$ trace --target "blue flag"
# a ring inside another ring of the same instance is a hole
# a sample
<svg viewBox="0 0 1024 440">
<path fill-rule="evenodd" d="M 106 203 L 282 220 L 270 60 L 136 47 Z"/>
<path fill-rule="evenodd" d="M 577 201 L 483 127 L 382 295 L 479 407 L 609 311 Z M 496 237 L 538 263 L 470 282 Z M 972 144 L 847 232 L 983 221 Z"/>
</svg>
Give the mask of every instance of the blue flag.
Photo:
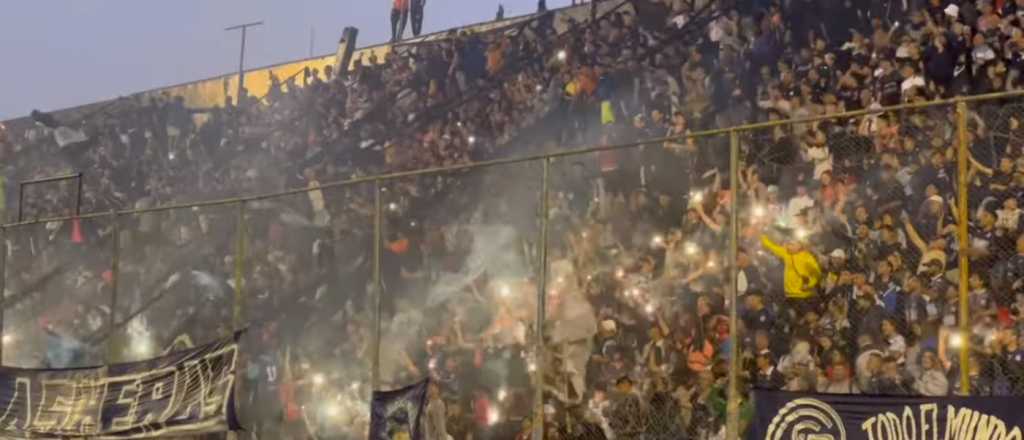
<svg viewBox="0 0 1024 440">
<path fill-rule="evenodd" d="M 429 378 L 418 383 L 401 389 L 390 391 L 375 391 L 372 396 L 371 409 L 371 420 L 369 436 L 369 440 L 423 440 L 423 434 L 420 429 L 420 420 L 425 408 Z"/>
</svg>

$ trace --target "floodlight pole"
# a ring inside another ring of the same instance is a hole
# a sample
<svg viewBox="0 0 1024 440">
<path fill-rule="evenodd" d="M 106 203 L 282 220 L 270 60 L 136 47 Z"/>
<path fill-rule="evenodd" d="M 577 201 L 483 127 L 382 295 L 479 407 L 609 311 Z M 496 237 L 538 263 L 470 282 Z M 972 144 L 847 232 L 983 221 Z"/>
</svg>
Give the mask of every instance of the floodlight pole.
<svg viewBox="0 0 1024 440">
<path fill-rule="evenodd" d="M 244 69 L 244 63 L 246 43 L 247 29 L 250 27 L 260 26 L 264 24 L 263 21 L 257 21 L 238 25 L 225 28 L 225 31 L 241 30 L 241 47 L 240 51 L 238 87 L 237 89 L 235 101 L 237 107 L 241 102 L 242 92 L 244 88 L 244 80 L 245 76 Z"/>
</svg>

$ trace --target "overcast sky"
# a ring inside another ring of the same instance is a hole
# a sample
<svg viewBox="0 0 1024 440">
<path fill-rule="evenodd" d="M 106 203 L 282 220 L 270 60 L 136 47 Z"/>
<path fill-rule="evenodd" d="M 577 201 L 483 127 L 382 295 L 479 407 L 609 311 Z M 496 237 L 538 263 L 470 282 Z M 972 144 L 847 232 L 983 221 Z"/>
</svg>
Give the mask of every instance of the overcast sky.
<svg viewBox="0 0 1024 440">
<path fill-rule="evenodd" d="M 0 78 L 0 120 L 26 115 L 31 109 L 53 110 L 107 99 L 149 89 L 205 78 L 237 70 L 240 33 L 222 30 L 237 23 L 263 20 L 267 24 L 249 31 L 246 66 L 250 68 L 308 57 L 311 29 L 315 29 L 314 54 L 334 53 L 342 29 L 352 24 L 360 29 L 359 47 L 382 42 L 390 37 L 389 20 L 391 0 L 4 0 L 0 14 L 0 56 L 3 74 Z M 494 19 L 499 0 L 427 0 L 424 33 Z M 534 12 L 537 0 L 500 0 L 505 5 L 506 17 Z M 547 0 L 550 8 L 568 5 L 571 0 Z"/>
</svg>

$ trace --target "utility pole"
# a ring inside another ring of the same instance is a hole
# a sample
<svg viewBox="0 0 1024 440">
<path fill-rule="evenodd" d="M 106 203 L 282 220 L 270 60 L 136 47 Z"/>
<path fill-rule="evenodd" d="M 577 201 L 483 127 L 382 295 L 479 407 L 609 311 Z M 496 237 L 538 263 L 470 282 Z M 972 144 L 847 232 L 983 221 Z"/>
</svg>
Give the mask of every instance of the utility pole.
<svg viewBox="0 0 1024 440">
<path fill-rule="evenodd" d="M 311 27 L 310 31 L 309 50 L 309 58 L 312 58 L 314 53 L 315 37 L 315 28 Z"/>
<path fill-rule="evenodd" d="M 247 29 L 250 27 L 260 26 L 264 24 L 262 21 L 247 23 L 225 28 L 225 31 L 232 31 L 241 29 L 241 46 L 239 66 L 239 73 L 238 86 L 235 100 L 236 106 L 241 105 L 242 92 L 244 89 L 244 63 L 246 43 Z"/>
</svg>

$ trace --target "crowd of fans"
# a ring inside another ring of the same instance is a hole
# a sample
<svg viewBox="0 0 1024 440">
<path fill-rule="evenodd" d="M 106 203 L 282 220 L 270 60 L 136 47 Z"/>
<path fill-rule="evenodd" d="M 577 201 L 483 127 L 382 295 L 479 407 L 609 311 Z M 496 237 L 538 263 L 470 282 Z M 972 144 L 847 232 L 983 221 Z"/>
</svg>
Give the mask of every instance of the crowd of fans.
<svg viewBox="0 0 1024 440">
<path fill-rule="evenodd" d="M 959 334 L 955 111 L 945 106 L 789 125 L 742 133 L 740 186 L 729 187 L 727 136 L 692 138 L 560 159 L 553 166 L 544 359 L 533 351 L 539 252 L 539 166 L 528 164 L 385 181 L 381 381 L 396 388 L 428 375 L 442 386 L 430 405 L 446 407 L 446 426 L 431 425 L 430 438 L 528 438 L 532 425 L 532 371 L 544 372 L 546 438 L 723 438 L 731 344 L 739 344 L 740 387 L 819 392 L 941 396 L 960 393 L 960 369 L 967 368 L 973 395 L 1017 395 L 1024 392 L 1024 355 L 1019 325 L 1024 314 L 1024 240 L 1018 219 L 1024 190 L 1024 107 L 1006 99 L 971 103 L 969 110 L 970 335 Z M 1024 0 L 948 1 L 735 0 L 731 2 L 634 0 L 576 23 L 555 12 L 487 34 L 452 33 L 440 41 L 399 47 L 383 59 L 360 60 L 352 72 L 314 71 L 278 82 L 268 95 L 210 109 L 187 108 L 180 98 L 124 99 L 78 123 L 87 140 L 58 146 L 48 127 L 11 130 L 0 138 L 0 170 L 6 183 L 87 169 L 83 212 L 147 207 L 301 187 L 309 192 L 247 204 L 244 282 L 247 334 L 245 397 L 257 433 L 282 438 L 363 436 L 372 350 L 373 185 L 321 188 L 322 183 L 373 174 L 455 165 L 588 145 L 612 145 L 748 123 L 803 117 L 1020 88 L 1024 54 Z M 111 241 L 119 234 L 117 332 L 127 360 L 230 332 L 239 211 L 231 206 L 123 216 L 118 221 L 84 220 L 8 229 L 8 315 L 5 363 L 26 366 L 72 366 L 104 360 L 113 279 Z M 741 327 L 731 330 L 728 319 L 728 219 L 735 206 L 740 223 L 739 280 Z M 73 187 L 50 184 L 26 195 L 26 218 L 66 215 Z M 959 350 L 971 346 L 968 365 L 960 366 Z M 7 184 L 7 218 L 16 198 Z M 753 411 L 744 397 L 742 421 Z"/>
</svg>

